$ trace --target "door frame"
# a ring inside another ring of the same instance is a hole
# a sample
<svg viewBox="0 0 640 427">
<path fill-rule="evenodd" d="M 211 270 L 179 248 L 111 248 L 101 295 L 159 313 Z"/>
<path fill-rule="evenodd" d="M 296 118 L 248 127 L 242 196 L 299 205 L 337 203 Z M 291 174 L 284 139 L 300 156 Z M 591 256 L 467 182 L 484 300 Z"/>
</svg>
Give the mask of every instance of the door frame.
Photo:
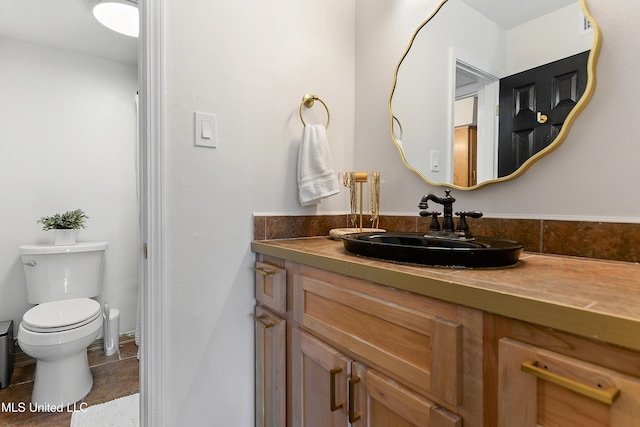
<svg viewBox="0 0 640 427">
<path fill-rule="evenodd" d="M 140 17 L 140 32 L 138 58 L 139 90 L 140 94 L 139 163 L 139 183 L 140 265 L 139 274 L 141 330 L 140 355 L 140 425 L 144 427 L 159 427 L 163 425 L 163 321 L 162 314 L 163 298 L 163 271 L 162 267 L 163 251 L 162 239 L 164 168 L 163 85 L 163 68 L 162 1 L 140 0 L 138 4 Z"/>
<path fill-rule="evenodd" d="M 499 79 L 504 73 L 499 69 L 456 48 L 450 48 L 449 71 L 450 93 L 450 123 L 448 129 L 450 129 L 449 142 L 449 156 L 453 165 L 455 105 L 457 99 L 472 95 L 478 95 L 477 140 L 477 145 L 486 149 L 478 151 L 478 183 L 497 178 L 498 126 L 498 116 L 494 114 L 498 101 Z M 456 87 L 456 75 L 458 68 L 476 76 L 476 85 L 461 90 Z M 453 182 L 453 168 L 451 168 L 449 182 Z"/>
</svg>

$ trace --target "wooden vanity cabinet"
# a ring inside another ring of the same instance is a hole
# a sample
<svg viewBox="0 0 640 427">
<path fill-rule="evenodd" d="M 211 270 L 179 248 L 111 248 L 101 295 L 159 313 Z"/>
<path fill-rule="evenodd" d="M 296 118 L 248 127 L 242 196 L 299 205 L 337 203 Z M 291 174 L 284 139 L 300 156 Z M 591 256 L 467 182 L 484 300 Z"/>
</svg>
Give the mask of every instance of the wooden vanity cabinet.
<svg viewBox="0 0 640 427">
<path fill-rule="evenodd" d="M 353 360 L 348 356 L 304 331 L 294 328 L 293 335 L 294 392 L 293 397 L 293 425 L 309 427 L 331 427 L 348 426 L 393 427 L 414 426 L 437 427 L 455 427 L 462 426 L 461 418 L 441 408 L 426 398 L 360 362 Z"/>
<path fill-rule="evenodd" d="M 256 299 L 259 303 L 255 308 L 255 427 L 286 427 L 287 417 L 286 393 L 287 387 L 286 379 L 287 365 L 287 344 L 286 297 L 287 275 L 286 269 L 269 263 L 257 262 L 255 268 Z"/>
<path fill-rule="evenodd" d="M 623 427 L 640 426 L 640 352 L 550 328 L 435 299 L 365 280 L 259 254 L 256 275 L 256 426 L 317 427 L 347 426 L 388 427 L 422 426 L 433 427 Z"/>
<path fill-rule="evenodd" d="M 498 395 L 499 417 L 498 427 L 511 427 L 516 419 L 519 425 L 535 427 L 590 427 L 605 426 L 616 427 L 633 426 L 640 422 L 640 379 L 550 351 L 503 337 L 499 344 L 499 352 L 500 362 Z"/>
<path fill-rule="evenodd" d="M 360 425 L 393 427 L 407 425 L 434 426 L 459 426 L 464 421 L 464 426 L 482 426 L 482 398 L 482 316 L 481 312 L 388 287 L 298 264 L 293 279 L 294 323 L 304 330 L 302 338 L 294 338 L 293 354 L 294 378 L 301 376 L 303 382 L 295 387 L 294 398 L 294 425 L 309 426 L 308 408 L 311 393 L 319 392 L 325 396 L 346 396 L 354 404 L 345 403 L 335 411 L 352 419 L 352 424 L 364 420 Z M 331 358 L 311 357 L 318 354 L 331 353 Z M 311 385 L 315 380 L 321 384 L 316 392 Z M 335 391 L 326 384 L 343 384 Z M 348 364 L 346 368 L 336 365 L 338 359 Z M 321 360 L 331 360 L 335 365 L 324 365 Z M 372 410 L 381 416 L 372 417 Z"/>
<path fill-rule="evenodd" d="M 487 420 L 486 425 L 496 425 L 500 427 L 512 427 L 517 419 L 517 426 L 528 427 L 623 427 L 640 425 L 640 355 L 634 351 L 590 340 L 552 329 L 487 314 L 487 339 L 487 351 L 495 355 L 496 364 L 493 369 L 494 375 L 486 377 L 487 402 L 497 402 L 489 407 L 495 418 Z"/>
</svg>

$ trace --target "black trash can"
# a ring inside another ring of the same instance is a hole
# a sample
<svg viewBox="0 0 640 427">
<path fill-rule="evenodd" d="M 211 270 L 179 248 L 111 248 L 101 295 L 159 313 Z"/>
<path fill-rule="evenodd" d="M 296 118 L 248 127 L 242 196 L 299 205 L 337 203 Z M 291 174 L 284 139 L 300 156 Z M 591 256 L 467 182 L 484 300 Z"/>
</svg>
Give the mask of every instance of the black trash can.
<svg viewBox="0 0 640 427">
<path fill-rule="evenodd" d="M 13 335 L 13 321 L 4 321 L 0 323 L 0 389 L 3 389 L 9 386 L 13 371 L 14 344 Z"/>
</svg>

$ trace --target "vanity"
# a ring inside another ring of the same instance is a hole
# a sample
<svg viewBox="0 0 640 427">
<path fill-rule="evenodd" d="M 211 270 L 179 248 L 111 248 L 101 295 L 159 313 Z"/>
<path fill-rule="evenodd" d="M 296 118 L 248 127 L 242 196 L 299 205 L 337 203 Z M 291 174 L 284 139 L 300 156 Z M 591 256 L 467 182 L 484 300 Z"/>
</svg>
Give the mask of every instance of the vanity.
<svg viewBox="0 0 640 427">
<path fill-rule="evenodd" d="M 640 264 L 521 252 L 522 246 L 512 245 L 516 266 L 507 258 L 494 269 L 442 268 L 397 262 L 411 260 L 412 253 L 399 255 L 396 247 L 385 252 L 386 261 L 345 251 L 343 243 L 324 237 L 255 241 L 251 246 L 256 255 L 256 426 L 301 427 L 353 426 L 388 427 L 416 426 L 439 427 L 629 427 L 640 421 Z M 602 40 L 584 0 L 525 2 L 505 1 L 443 0 L 415 32 L 397 66 L 388 107 L 391 136 L 406 167 L 430 185 L 469 190 L 513 179 L 560 146 L 575 118 L 593 95 L 596 60 Z M 472 242 L 463 218 L 483 216 L 478 212 L 459 212 L 458 227 L 453 228 L 449 190 L 444 198 L 425 196 L 418 207 L 433 218 L 432 233 L 450 232 L 458 236 L 454 244 L 447 240 L 449 252 L 474 251 L 482 242 Z M 398 232 L 391 236 L 358 236 L 360 248 L 398 244 L 440 253 L 441 243 L 413 230 L 411 234 Z M 502 10 L 512 8 L 524 11 L 534 6 L 538 10 L 516 22 L 504 23 Z M 427 202 L 435 200 L 444 206 L 443 226 L 438 225 L 438 212 L 426 212 Z M 455 135 L 465 129 L 461 150 Z M 552 37 L 546 43 L 530 34 Z M 498 247 L 496 238 L 485 247 Z M 536 84 L 527 83 L 534 73 Z M 550 87 L 538 83 L 552 81 Z"/>
<path fill-rule="evenodd" d="M 362 257 L 346 252 L 342 243 L 322 237 L 252 242 L 252 249 L 256 254 L 256 426 L 501 426 L 630 426 L 640 418 L 640 265 L 524 252 L 516 267 L 491 269 L 447 269 L 391 262 Z"/>
</svg>

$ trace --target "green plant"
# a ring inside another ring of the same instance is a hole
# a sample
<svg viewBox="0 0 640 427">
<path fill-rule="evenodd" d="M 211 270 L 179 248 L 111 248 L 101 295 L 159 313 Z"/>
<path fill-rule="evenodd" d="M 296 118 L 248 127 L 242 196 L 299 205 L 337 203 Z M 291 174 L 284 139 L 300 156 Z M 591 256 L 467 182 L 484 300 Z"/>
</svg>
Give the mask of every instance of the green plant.
<svg viewBox="0 0 640 427">
<path fill-rule="evenodd" d="M 37 222 L 43 224 L 43 230 L 46 231 L 53 229 L 79 229 L 85 227 L 85 222 L 89 217 L 80 208 L 72 211 L 68 211 L 62 214 L 56 214 L 52 216 L 47 216 L 40 218 Z"/>
</svg>

